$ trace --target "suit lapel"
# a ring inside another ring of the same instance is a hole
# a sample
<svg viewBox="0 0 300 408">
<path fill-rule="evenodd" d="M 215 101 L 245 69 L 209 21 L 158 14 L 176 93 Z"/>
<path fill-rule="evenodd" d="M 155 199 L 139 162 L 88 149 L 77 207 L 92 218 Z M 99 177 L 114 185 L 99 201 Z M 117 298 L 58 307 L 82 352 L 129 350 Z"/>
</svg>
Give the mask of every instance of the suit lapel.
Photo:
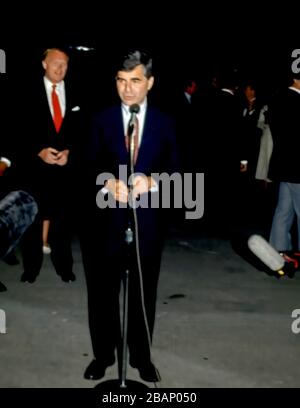
<svg viewBox="0 0 300 408">
<path fill-rule="evenodd" d="M 112 113 L 112 119 L 111 123 L 108 127 L 106 143 L 110 146 L 115 155 L 119 158 L 120 162 L 126 164 L 127 162 L 127 151 L 125 141 L 125 133 L 123 125 L 123 118 L 121 108 L 121 106 L 116 106 Z"/>
<path fill-rule="evenodd" d="M 153 110 L 148 105 L 147 109 L 143 131 L 141 144 L 140 144 L 136 165 L 136 167 L 138 167 L 140 163 L 144 163 L 148 160 L 145 158 L 151 156 L 153 148 L 153 136 L 155 133 L 155 120 L 153 116 Z"/>
<path fill-rule="evenodd" d="M 137 160 L 135 167 L 137 168 L 144 163 L 148 162 L 149 158 L 153 156 L 153 151 L 155 151 L 156 147 L 153 139 L 155 138 L 156 131 L 155 129 L 157 125 L 155 119 L 154 111 L 148 106 L 145 118 L 145 121 L 143 130 L 142 141 L 140 145 Z M 126 148 L 125 139 L 125 130 L 123 126 L 123 118 L 122 114 L 121 105 L 114 110 L 113 116 L 113 124 L 114 128 L 109 131 L 107 137 L 111 140 L 106 141 L 112 146 L 113 150 L 117 149 L 118 153 L 120 157 L 120 162 L 127 163 L 128 157 L 128 153 Z"/>
</svg>

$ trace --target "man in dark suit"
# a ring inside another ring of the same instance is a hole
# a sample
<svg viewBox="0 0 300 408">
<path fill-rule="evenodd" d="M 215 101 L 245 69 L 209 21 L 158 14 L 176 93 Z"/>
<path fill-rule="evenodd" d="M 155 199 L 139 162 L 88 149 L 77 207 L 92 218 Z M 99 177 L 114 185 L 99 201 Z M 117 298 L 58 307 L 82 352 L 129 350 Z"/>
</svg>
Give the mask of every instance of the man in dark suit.
<svg viewBox="0 0 300 408">
<path fill-rule="evenodd" d="M 20 280 L 24 282 L 34 282 L 41 269 L 43 257 L 42 226 L 44 220 L 50 220 L 49 241 L 51 249 L 51 259 L 58 275 L 66 282 L 75 281 L 75 276 L 72 270 L 73 262 L 71 248 L 70 223 L 69 215 L 73 205 L 70 199 L 76 159 L 76 149 L 80 126 L 80 108 L 71 88 L 65 83 L 64 79 L 67 72 L 69 58 L 65 51 L 57 48 L 52 48 L 45 51 L 42 63 L 45 73 L 37 85 L 32 87 L 30 97 L 26 111 L 27 115 L 27 121 L 30 125 L 28 135 L 23 140 L 24 146 L 22 156 L 22 170 L 25 175 L 25 184 L 37 200 L 39 207 L 39 217 L 24 236 L 22 249 L 24 272 Z"/>
<path fill-rule="evenodd" d="M 15 265 L 19 263 L 15 255 L 13 250 L 26 230 L 32 223 L 37 211 L 37 207 L 32 197 L 24 191 L 19 190 L 20 186 L 17 181 L 16 176 L 16 155 L 12 146 L 11 137 L 7 137 L 5 130 L 7 129 L 6 122 L 9 122 L 8 118 L 9 110 L 7 106 L 7 95 L 5 86 L 6 82 L 1 79 L 1 97 L 0 106 L 2 129 L 4 129 L 0 136 L 0 259 L 10 265 Z M 0 283 L 0 292 L 7 290 L 4 284 Z"/>
<path fill-rule="evenodd" d="M 207 155 L 209 159 L 207 166 L 206 183 L 207 188 L 206 195 L 207 204 L 209 221 L 217 234 L 227 238 L 231 235 L 232 229 L 238 209 L 235 206 L 236 200 L 235 196 L 238 177 L 240 169 L 239 144 L 239 139 L 240 135 L 239 126 L 240 121 L 238 100 L 235 94 L 237 89 L 237 77 L 235 71 L 230 69 L 224 69 L 220 77 L 220 90 L 217 91 L 211 107 L 210 117 L 211 121 L 210 138 L 207 144 L 208 151 Z M 220 197 L 226 197 L 226 199 L 220 201 Z"/>
<path fill-rule="evenodd" d="M 0 75 L 0 89 L 1 93 L 0 104 L 1 126 L 0 141 L 0 199 L 7 194 L 10 190 L 11 179 L 10 175 L 11 171 L 11 166 L 13 161 L 12 156 L 12 152 L 10 140 L 7 135 L 4 129 L 7 129 L 7 120 L 8 112 L 6 100 L 7 100 L 7 81 Z"/>
<path fill-rule="evenodd" d="M 1 132 L 0 139 L 0 201 L 11 191 L 14 186 L 12 175 L 12 164 L 14 168 L 15 163 L 12 157 L 12 153 L 10 144 L 7 135 L 3 132 Z M 1 117 L 2 129 L 6 129 L 7 112 L 7 108 L 5 104 L 6 99 L 7 95 L 6 82 L 1 76 L 0 78 L 1 93 L 0 106 L 0 111 Z M 6 289 L 5 285 L 0 282 L 0 292 L 5 291 Z M 12 263 L 17 263 L 17 259 Z"/>
<path fill-rule="evenodd" d="M 5 140 L 1 140 L 0 147 L 0 199 L 5 195 L 11 190 L 11 183 L 10 170 L 12 162 L 11 160 L 11 156 L 6 147 L 5 146 Z"/>
<path fill-rule="evenodd" d="M 182 165 L 182 169 L 187 172 L 194 172 L 195 160 L 199 161 L 199 151 L 196 147 L 196 141 L 199 136 L 196 125 L 199 120 L 199 113 L 197 103 L 197 97 L 195 102 L 195 96 L 197 96 L 197 83 L 193 76 L 190 77 L 185 77 L 182 83 L 177 96 L 173 98 L 175 100 L 169 102 L 170 105 L 174 104 L 174 111 L 172 112 L 174 116 L 176 125 L 176 131 L 178 139 L 178 148 L 181 157 L 180 161 Z M 189 141 L 187 144 L 187 137 Z"/>
<path fill-rule="evenodd" d="M 95 117 L 90 147 L 89 161 L 93 168 L 92 182 L 95 183 L 95 175 L 110 174 L 97 190 L 97 201 L 113 200 L 116 208 L 95 209 L 97 222 L 93 219 L 94 233 L 89 230 L 90 238 L 88 242 L 83 239 L 82 246 L 83 258 L 87 279 L 90 333 L 95 358 L 87 368 L 84 375 L 85 379 L 99 379 L 104 376 L 106 368 L 115 362 L 115 348 L 119 345 L 120 337 L 119 294 L 121 281 L 127 265 L 127 248 L 125 240 L 125 232 L 130 218 L 134 230 L 134 223 L 130 217 L 130 211 L 127 207 L 129 196 L 127 180 L 120 175 L 121 166 L 127 169 L 128 157 L 126 146 L 126 134 L 131 116 L 129 107 L 138 103 L 139 109 L 133 132 L 137 132 L 137 139 L 138 152 L 134 168 L 133 188 L 132 197 L 149 197 L 159 193 L 159 186 L 152 173 L 173 172 L 176 166 L 177 157 L 174 126 L 169 117 L 148 104 L 147 95 L 154 82 L 152 71 L 152 60 L 147 53 L 137 50 L 127 53 L 118 64 L 116 71 L 116 83 L 118 94 L 122 103 L 108 109 Z M 137 368 L 142 379 L 146 381 L 155 382 L 160 380 L 160 376 L 151 359 L 151 346 L 154 323 L 157 288 L 161 257 L 163 236 L 163 217 L 159 208 L 139 208 L 137 210 L 137 225 L 138 235 L 134 235 L 139 244 L 139 252 L 141 263 L 141 272 L 138 267 L 135 247 L 129 278 L 128 345 L 131 366 Z M 91 194 L 92 200 L 95 207 L 95 195 Z"/>
<path fill-rule="evenodd" d="M 7 183 L 7 179 L 6 175 L 9 170 L 8 170 L 11 165 L 11 161 L 7 156 L 7 150 L 4 146 L 4 149 L 3 147 L 5 140 L 4 141 L 2 137 L 1 139 L 0 158 L 0 201 L 6 195 L 9 190 L 8 189 Z M 0 281 L 0 292 L 5 291 L 6 289 L 5 285 Z"/>
</svg>

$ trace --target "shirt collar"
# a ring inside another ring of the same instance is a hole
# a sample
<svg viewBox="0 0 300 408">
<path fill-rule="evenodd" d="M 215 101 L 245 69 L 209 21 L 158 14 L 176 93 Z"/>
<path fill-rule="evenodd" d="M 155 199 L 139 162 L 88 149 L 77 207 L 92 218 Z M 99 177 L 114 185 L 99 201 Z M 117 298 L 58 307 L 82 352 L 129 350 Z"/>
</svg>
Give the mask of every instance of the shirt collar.
<svg viewBox="0 0 300 408">
<path fill-rule="evenodd" d="M 293 86 L 292 86 L 288 88 L 298 93 L 299 94 L 300 94 L 300 90 L 297 88 Z"/>
<path fill-rule="evenodd" d="M 52 92 L 53 86 L 52 88 L 53 84 L 45 75 L 44 78 L 44 82 L 47 90 L 51 90 Z M 64 81 L 63 80 L 61 81 L 60 82 L 56 84 L 56 87 L 57 91 L 58 91 L 63 88 L 64 84 Z"/>
<path fill-rule="evenodd" d="M 140 109 L 138 114 L 144 113 L 146 109 L 147 105 L 147 98 L 145 98 L 143 102 L 140 105 L 139 103 Z M 124 105 L 126 104 L 122 103 L 122 109 L 126 116 L 131 114 L 130 111 L 130 106 L 128 105 Z"/>
<path fill-rule="evenodd" d="M 234 92 L 230 89 L 226 88 L 222 88 L 221 91 L 226 92 L 234 96 Z"/>
</svg>

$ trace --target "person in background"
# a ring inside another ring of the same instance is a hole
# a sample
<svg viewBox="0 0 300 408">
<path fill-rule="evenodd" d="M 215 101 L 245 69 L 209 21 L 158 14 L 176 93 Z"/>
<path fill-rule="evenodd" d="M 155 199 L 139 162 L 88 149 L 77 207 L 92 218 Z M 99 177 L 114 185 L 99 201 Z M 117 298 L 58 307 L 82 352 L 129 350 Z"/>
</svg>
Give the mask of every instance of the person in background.
<svg viewBox="0 0 300 408">
<path fill-rule="evenodd" d="M 37 83 L 31 85 L 30 100 L 25 108 L 25 112 L 28 118 L 34 116 L 27 137 L 22 139 L 23 143 L 22 166 L 25 183 L 36 199 L 39 207 L 39 215 L 33 225 L 28 229 L 22 241 L 22 251 L 24 272 L 21 277 L 22 282 L 34 282 L 40 271 L 43 259 L 43 221 L 48 222 L 49 230 L 48 247 L 44 247 L 44 251 L 51 248 L 51 259 L 57 273 L 64 282 L 73 282 L 76 278 L 73 270 L 73 261 L 71 247 L 71 213 L 74 206 L 72 200 L 72 181 L 77 161 L 77 149 L 80 133 L 81 119 L 77 96 L 70 84 L 64 81 L 68 70 L 69 58 L 65 50 L 57 48 L 49 48 L 44 53 L 42 63 L 44 75 Z"/>
<path fill-rule="evenodd" d="M 1 147 L 0 152 L 0 200 L 1 200 L 5 197 L 9 190 L 7 180 L 5 176 L 7 174 L 8 170 L 7 170 L 11 165 L 11 161 L 6 157 L 6 153 L 2 157 L 2 150 L 4 151 L 6 150 Z M 7 290 L 6 286 L 0 281 L 0 292 L 3 292 Z M 3 142 L 2 138 L 0 142 Z"/>
<path fill-rule="evenodd" d="M 15 184 L 14 171 L 16 163 L 13 156 L 12 147 L 10 142 L 10 138 L 2 131 L 0 135 L 0 200 L 6 197 L 6 195 L 12 191 L 12 190 L 18 188 Z M 7 93 L 7 84 L 4 78 L 0 76 L 1 96 L 0 102 L 1 122 L 2 124 L 1 129 L 7 129 L 6 123 L 8 114 L 7 109 L 5 102 L 7 96 L 6 91 Z M 7 263 L 13 265 L 18 264 L 18 260 L 14 254 L 14 252 L 11 252 L 5 256 L 3 260 Z M 6 286 L 0 281 L 0 292 L 7 290 Z"/>
<path fill-rule="evenodd" d="M 300 250 L 300 167 L 299 163 L 300 135 L 299 108 L 300 110 L 300 75 L 293 73 L 291 86 L 281 92 L 279 92 L 270 105 L 270 124 L 273 140 L 273 150 L 271 158 L 268 177 L 273 181 L 279 183 L 279 192 L 277 206 L 274 213 L 270 235 L 270 242 L 278 251 L 285 252 L 293 249 Z M 297 222 L 298 239 L 293 242 L 291 231 L 295 218 Z"/>
<path fill-rule="evenodd" d="M 25 231 L 32 223 L 38 211 L 36 201 L 25 191 L 21 190 L 21 185 L 18 180 L 16 171 L 17 167 L 17 157 L 12 140 L 12 136 L 9 137 L 4 130 L 9 129 L 6 125 L 9 121 L 10 110 L 6 92 L 6 83 L 2 77 L 0 82 L 1 90 L 0 106 L 2 130 L 0 137 L 0 260 L 9 265 L 17 265 L 19 262 L 13 250 L 19 242 Z M 6 286 L 0 281 L 0 293 L 7 290 Z"/>
</svg>

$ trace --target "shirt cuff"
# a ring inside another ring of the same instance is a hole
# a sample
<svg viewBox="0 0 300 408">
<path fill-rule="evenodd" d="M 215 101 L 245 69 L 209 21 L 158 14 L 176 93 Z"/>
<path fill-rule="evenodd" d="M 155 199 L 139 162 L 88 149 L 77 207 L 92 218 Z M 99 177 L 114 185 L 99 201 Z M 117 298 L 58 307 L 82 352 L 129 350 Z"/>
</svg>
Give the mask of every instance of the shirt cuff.
<svg viewBox="0 0 300 408">
<path fill-rule="evenodd" d="M 158 192 L 158 184 L 157 183 L 153 178 L 154 184 L 150 189 L 150 191 L 151 193 Z"/>
<path fill-rule="evenodd" d="M 105 195 L 110 191 L 105 187 L 103 187 L 100 191 Z"/>
<path fill-rule="evenodd" d="M 6 167 L 11 167 L 11 161 L 8 159 L 4 157 L 0 157 L 0 161 L 6 164 L 8 166 Z"/>
</svg>

